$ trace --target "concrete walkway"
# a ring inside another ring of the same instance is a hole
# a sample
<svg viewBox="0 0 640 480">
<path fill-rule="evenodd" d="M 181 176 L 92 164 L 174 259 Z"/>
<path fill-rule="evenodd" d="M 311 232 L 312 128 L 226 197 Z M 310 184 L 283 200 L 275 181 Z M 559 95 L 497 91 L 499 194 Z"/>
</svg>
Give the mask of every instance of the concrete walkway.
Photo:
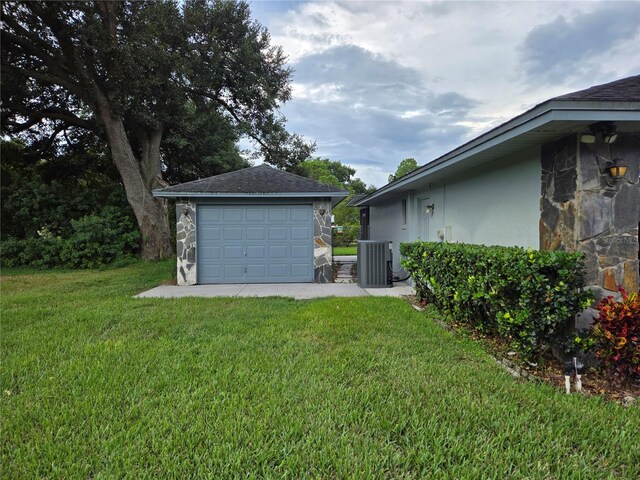
<svg viewBox="0 0 640 480">
<path fill-rule="evenodd" d="M 341 256 L 333 256 L 333 261 L 341 263 L 349 262 L 354 263 L 358 262 L 357 261 L 357 255 L 343 255 Z"/>
<path fill-rule="evenodd" d="M 353 283 L 314 284 L 310 283 L 289 283 L 287 284 L 232 284 L 181 286 L 160 286 L 136 295 L 136 298 L 161 298 L 194 297 L 289 297 L 296 299 L 304 299 L 334 297 L 386 296 L 397 297 L 414 294 L 413 287 L 406 283 L 396 283 L 393 288 L 368 288 L 364 289 Z"/>
</svg>

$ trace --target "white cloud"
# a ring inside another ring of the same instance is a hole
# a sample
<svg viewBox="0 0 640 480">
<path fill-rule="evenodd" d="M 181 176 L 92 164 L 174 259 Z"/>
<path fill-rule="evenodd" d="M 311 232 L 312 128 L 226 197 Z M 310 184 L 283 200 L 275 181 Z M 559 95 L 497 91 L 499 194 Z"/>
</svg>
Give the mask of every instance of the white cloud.
<svg viewBox="0 0 640 480">
<path fill-rule="evenodd" d="M 365 181 L 381 186 L 400 160 L 409 156 L 425 163 L 479 134 L 551 97 L 637 73 L 640 69 L 639 40 L 640 2 L 337 2 L 325 1 L 304 3 L 254 2 L 252 7 L 258 19 L 268 27 L 274 44 L 282 45 L 296 71 L 294 75 L 293 98 L 285 108 L 291 130 L 317 140 L 318 154 L 351 164 Z M 583 52 L 586 34 L 590 41 L 588 51 Z M 591 45 L 600 45 L 603 51 L 594 50 Z M 555 39 L 556 44 L 544 41 Z"/>
</svg>

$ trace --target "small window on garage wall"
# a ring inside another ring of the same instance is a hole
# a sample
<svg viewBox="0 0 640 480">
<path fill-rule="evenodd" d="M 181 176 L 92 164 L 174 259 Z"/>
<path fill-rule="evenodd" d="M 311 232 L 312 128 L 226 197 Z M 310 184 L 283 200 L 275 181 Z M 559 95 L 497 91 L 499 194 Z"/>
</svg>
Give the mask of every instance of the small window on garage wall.
<svg viewBox="0 0 640 480">
<path fill-rule="evenodd" d="M 403 225 L 406 225 L 407 223 L 407 201 L 406 199 L 402 199 L 402 211 Z"/>
</svg>

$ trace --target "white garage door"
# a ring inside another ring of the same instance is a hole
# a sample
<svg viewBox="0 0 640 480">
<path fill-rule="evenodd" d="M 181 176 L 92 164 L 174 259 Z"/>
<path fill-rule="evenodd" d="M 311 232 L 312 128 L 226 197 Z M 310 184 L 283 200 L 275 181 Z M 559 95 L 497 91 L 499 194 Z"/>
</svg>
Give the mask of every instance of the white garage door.
<svg viewBox="0 0 640 480">
<path fill-rule="evenodd" d="M 313 282 L 313 213 L 311 205 L 230 206 L 199 205 L 197 212 L 197 261 L 198 283 L 258 283 Z"/>
</svg>

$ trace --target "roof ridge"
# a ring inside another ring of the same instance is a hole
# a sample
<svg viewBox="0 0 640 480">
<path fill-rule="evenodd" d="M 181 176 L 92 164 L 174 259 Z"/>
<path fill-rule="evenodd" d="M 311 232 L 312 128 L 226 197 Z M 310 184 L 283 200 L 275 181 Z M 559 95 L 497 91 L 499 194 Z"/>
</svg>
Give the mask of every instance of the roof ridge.
<svg viewBox="0 0 640 480">
<path fill-rule="evenodd" d="M 323 183 L 315 179 L 289 172 L 264 164 L 248 167 L 217 175 L 170 186 L 154 191 L 159 194 L 180 192 L 189 193 L 204 192 L 220 194 L 260 194 L 264 193 L 273 194 L 307 193 L 312 194 L 322 194 L 330 196 L 337 194 L 345 197 L 348 193 L 346 189 Z"/>
</svg>

